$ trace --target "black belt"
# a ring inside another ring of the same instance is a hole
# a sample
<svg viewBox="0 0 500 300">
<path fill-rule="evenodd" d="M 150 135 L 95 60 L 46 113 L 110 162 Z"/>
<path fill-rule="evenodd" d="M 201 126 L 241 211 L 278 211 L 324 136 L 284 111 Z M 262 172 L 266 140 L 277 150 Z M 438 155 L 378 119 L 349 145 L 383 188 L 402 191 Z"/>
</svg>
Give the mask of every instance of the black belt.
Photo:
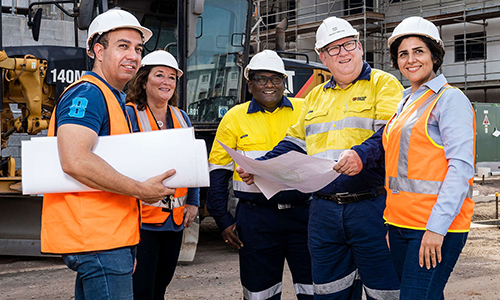
<svg viewBox="0 0 500 300">
<path fill-rule="evenodd" d="M 366 192 L 360 193 L 349 193 L 347 192 L 328 195 L 324 195 L 316 193 L 315 195 L 319 198 L 327 200 L 332 201 L 338 204 L 346 204 L 360 202 L 360 201 L 372 199 L 378 196 L 387 194 L 384 187 L 378 187 L 373 191 Z"/>
<path fill-rule="evenodd" d="M 279 209 L 279 210 L 295 208 L 301 206 L 305 205 L 308 203 L 306 201 L 302 202 L 294 203 L 263 203 L 251 201 L 243 200 L 240 199 L 239 202 L 240 202 L 247 205 L 253 206 L 264 207 L 274 209 Z"/>
</svg>

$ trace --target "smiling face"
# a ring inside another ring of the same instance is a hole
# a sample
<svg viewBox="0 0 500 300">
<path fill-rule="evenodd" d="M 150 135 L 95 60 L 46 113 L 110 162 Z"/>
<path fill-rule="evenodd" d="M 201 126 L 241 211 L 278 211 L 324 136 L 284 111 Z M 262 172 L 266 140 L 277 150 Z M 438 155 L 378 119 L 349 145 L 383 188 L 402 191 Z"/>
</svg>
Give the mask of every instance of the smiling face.
<svg viewBox="0 0 500 300">
<path fill-rule="evenodd" d="M 148 103 L 157 103 L 166 104 L 172 97 L 174 93 L 176 87 L 177 77 L 177 72 L 172 68 L 164 66 L 157 66 L 153 67 L 149 73 L 147 81 L 144 88 L 146 92 L 147 98 Z"/>
<path fill-rule="evenodd" d="M 433 66 L 436 61 L 432 57 L 431 52 L 424 42 L 418 37 L 409 37 L 404 39 L 403 40 L 398 48 L 397 57 L 398 67 L 403 76 L 409 80 L 413 91 L 414 92 L 423 84 L 436 77 L 435 73 L 433 70 Z"/>
<path fill-rule="evenodd" d="M 141 62 L 141 56 L 143 49 L 143 43 L 141 35 L 136 29 L 118 29 L 108 33 L 108 40 L 107 47 L 99 43 L 94 46 L 95 59 L 94 66 L 94 71 L 105 79 L 110 85 L 119 90 L 122 90 L 126 83 L 136 74 Z"/>
<path fill-rule="evenodd" d="M 249 91 L 253 96 L 258 104 L 264 109 L 272 112 L 277 108 L 281 101 L 283 97 L 285 87 L 283 75 L 275 72 L 258 71 L 255 75 L 252 80 L 248 81 L 248 87 Z M 256 79 L 260 77 L 262 80 L 262 77 L 267 77 L 270 79 L 263 85 L 258 85 Z M 272 78 L 278 76 L 282 80 L 278 83 L 273 83 Z"/>
<path fill-rule="evenodd" d="M 329 69 L 338 85 L 342 88 L 344 88 L 354 81 L 361 73 L 363 66 L 363 52 L 361 44 L 358 40 L 357 47 L 351 51 L 347 51 L 344 47 L 340 47 L 340 54 L 331 57 L 324 49 L 327 49 L 336 45 L 341 45 L 349 41 L 354 40 L 354 37 L 347 37 L 333 42 L 328 45 L 320 52 L 319 56 L 324 65 Z"/>
</svg>

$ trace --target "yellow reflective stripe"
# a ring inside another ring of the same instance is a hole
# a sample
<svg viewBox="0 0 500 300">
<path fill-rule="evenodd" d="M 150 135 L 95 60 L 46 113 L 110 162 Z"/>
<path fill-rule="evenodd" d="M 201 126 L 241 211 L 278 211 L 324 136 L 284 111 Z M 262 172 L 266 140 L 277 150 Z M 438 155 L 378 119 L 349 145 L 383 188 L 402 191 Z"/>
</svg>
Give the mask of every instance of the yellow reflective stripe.
<svg viewBox="0 0 500 300">
<path fill-rule="evenodd" d="M 252 292 L 247 289 L 247 288 L 243 286 L 243 290 L 244 298 L 247 300 L 263 300 L 268 299 L 282 292 L 282 283 L 280 282 L 265 290 L 257 292 Z"/>
<path fill-rule="evenodd" d="M 403 225 L 398 224 L 390 222 L 387 221 L 384 216 L 385 223 L 393 226 L 407 229 L 420 230 L 425 231 L 428 230 L 424 227 L 415 227 Z M 470 227 L 469 229 L 465 229 L 449 230 L 446 232 L 457 233 L 463 233 L 468 232 L 470 231 Z"/>
<path fill-rule="evenodd" d="M 387 224 L 397 227 L 409 229 L 418 230 L 424 230 L 422 231 L 428 230 L 424 227 L 415 227 L 403 225 L 398 224 L 386 221 L 385 222 L 385 224 Z M 385 219 L 385 217 L 383 218 Z"/>
<path fill-rule="evenodd" d="M 470 227 L 469 229 L 463 230 L 448 230 L 448 232 L 453 233 L 465 233 L 470 231 Z"/>
<path fill-rule="evenodd" d="M 432 144 L 438 148 L 442 149 L 444 148 L 443 146 L 436 143 L 430 136 L 428 132 L 428 120 L 432 111 L 433 107 L 437 104 L 437 102 L 443 94 L 447 89 L 451 88 L 452 87 L 447 87 L 441 91 L 434 101 L 429 110 L 428 114 L 427 114 L 425 123 L 424 127 L 425 133 L 427 137 Z"/>
</svg>

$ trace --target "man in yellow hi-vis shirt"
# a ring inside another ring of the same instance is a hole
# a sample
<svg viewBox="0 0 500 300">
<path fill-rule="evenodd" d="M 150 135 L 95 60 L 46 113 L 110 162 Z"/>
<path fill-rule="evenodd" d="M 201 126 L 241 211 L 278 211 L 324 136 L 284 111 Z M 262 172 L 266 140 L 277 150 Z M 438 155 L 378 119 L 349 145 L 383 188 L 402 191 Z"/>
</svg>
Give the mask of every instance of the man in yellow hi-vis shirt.
<svg viewBox="0 0 500 300">
<path fill-rule="evenodd" d="M 341 175 L 324 188 L 314 194 L 310 208 L 309 231 L 309 249 L 311 254 L 315 299 L 361 299 L 361 281 L 368 299 L 398 300 L 399 296 L 399 283 L 385 238 L 387 232 L 382 215 L 385 207 L 384 171 L 383 162 L 368 158 L 369 164 L 356 176 Z M 306 98 L 298 122 L 289 128 L 286 137 L 263 158 L 270 158 L 293 150 L 317 157 L 340 161 L 334 168 L 342 167 L 345 161 L 352 158 L 340 156 L 343 151 L 360 144 L 381 128 L 393 114 L 402 95 L 402 86 L 394 76 L 379 70 L 373 69 L 362 59 L 363 49 L 358 39 L 359 33 L 345 20 L 333 16 L 324 20 L 317 31 L 315 48 L 322 62 L 332 73 L 332 80 L 313 89 Z M 253 177 L 239 168 L 238 172 L 249 185 L 253 182 Z"/>
<path fill-rule="evenodd" d="M 262 156 L 284 138 L 287 128 L 296 122 L 300 114 L 303 101 L 299 99 L 289 99 L 284 95 L 286 73 L 283 62 L 274 51 L 264 50 L 253 57 L 245 70 L 249 91 L 254 96 L 251 101 L 238 105 L 229 110 L 219 125 L 209 159 L 210 167 L 210 186 L 207 199 L 207 208 L 216 221 L 225 242 L 239 249 L 240 267 L 240 276 L 245 299 L 280 299 L 284 264 L 285 258 L 292 274 L 297 299 L 313 299 L 313 291 L 310 258 L 307 246 L 307 228 L 309 208 L 308 200 L 310 195 L 293 190 L 280 192 L 268 200 L 256 186 L 246 185 L 234 171 L 234 162 L 228 154 L 219 144 L 217 140 L 245 155 L 254 158 Z M 228 182 L 232 176 L 234 195 L 240 199 L 236 211 L 236 221 L 227 210 L 228 192 Z"/>
</svg>

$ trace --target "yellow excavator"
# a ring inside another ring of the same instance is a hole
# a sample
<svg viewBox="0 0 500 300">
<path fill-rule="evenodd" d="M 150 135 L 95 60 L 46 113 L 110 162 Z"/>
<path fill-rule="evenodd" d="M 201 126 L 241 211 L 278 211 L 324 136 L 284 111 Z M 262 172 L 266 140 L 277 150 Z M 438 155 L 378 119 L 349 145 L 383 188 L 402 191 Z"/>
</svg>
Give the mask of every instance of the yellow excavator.
<svg viewBox="0 0 500 300">
<path fill-rule="evenodd" d="M 179 97 L 178 106 L 187 112 L 193 124 L 197 139 L 204 139 L 209 149 L 212 144 L 218 124 L 229 108 L 247 100 L 246 82 L 243 77 L 243 70 L 249 58 L 252 15 L 252 0 L 56 0 L 33 2 L 28 7 L 28 25 L 32 30 L 34 40 L 38 41 L 42 14 L 41 5 L 55 5 L 65 14 L 74 18 L 75 47 L 45 46 L 2 47 L 0 37 L 1 104 L 0 125 L 2 152 L 0 156 L 0 255 L 40 255 L 40 244 L 39 240 L 42 196 L 25 196 L 21 194 L 21 161 L 16 162 L 13 153 L 20 150 L 19 146 L 11 150 L 13 143 L 33 135 L 43 135 L 58 97 L 67 86 L 79 78 L 92 64 L 87 57 L 85 48 L 78 47 L 78 29 L 85 30 L 96 15 L 114 7 L 128 10 L 135 14 L 143 25 L 151 29 L 155 35 L 145 44 L 145 53 L 164 48 L 176 57 L 184 73 L 177 85 Z M 287 95 L 293 97 L 303 97 L 316 85 L 329 79 L 330 74 L 323 65 L 311 61 L 306 55 L 304 60 L 284 58 L 286 70 L 289 74 Z M 185 239 L 192 240 L 196 250 L 197 232 L 193 232 Z M 62 3 L 74 5 L 72 13 L 66 10 Z M 203 208 L 206 193 L 201 191 L 201 203 Z M 284 56 L 295 56 L 304 54 L 285 52 Z M 207 214 L 204 209 L 200 209 L 200 218 Z M 184 260 L 191 260 L 195 251 L 190 251 L 190 256 Z M 44 170 L 39 170 L 40 177 L 44 177 Z"/>
</svg>

